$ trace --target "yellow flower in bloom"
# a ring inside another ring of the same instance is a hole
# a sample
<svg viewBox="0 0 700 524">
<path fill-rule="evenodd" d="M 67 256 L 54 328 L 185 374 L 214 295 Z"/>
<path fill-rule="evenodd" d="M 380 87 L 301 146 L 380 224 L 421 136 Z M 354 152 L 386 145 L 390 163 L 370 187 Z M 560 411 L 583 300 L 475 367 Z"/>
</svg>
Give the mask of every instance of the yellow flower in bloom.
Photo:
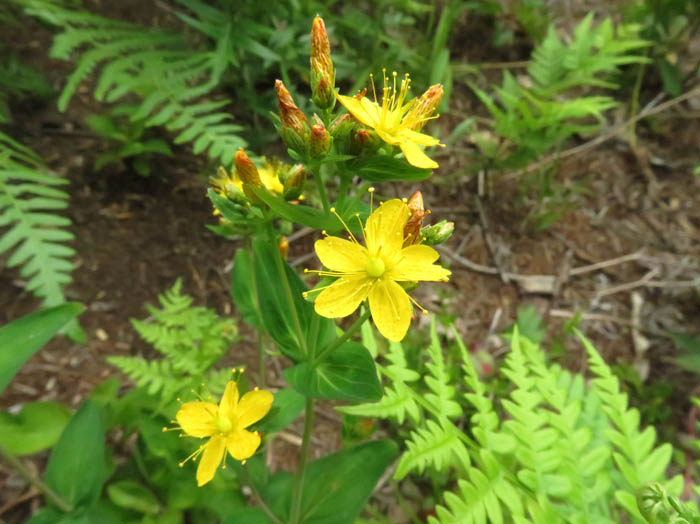
<svg viewBox="0 0 700 524">
<path fill-rule="evenodd" d="M 211 480 L 227 452 L 236 460 L 245 460 L 254 454 L 262 441 L 259 433 L 248 431 L 247 427 L 263 418 L 269 411 L 273 401 L 273 396 L 270 392 L 256 389 L 243 395 L 240 399 L 236 382 L 229 381 L 219 405 L 212 402 L 199 401 L 183 403 L 175 418 L 186 435 L 201 438 L 209 437 L 208 441 L 200 446 L 189 458 L 196 459 L 197 456 L 202 455 L 196 474 L 198 486 L 202 486 Z"/>
<path fill-rule="evenodd" d="M 330 318 L 344 317 L 353 313 L 365 299 L 369 299 L 369 307 L 374 322 L 381 334 L 391 341 L 399 341 L 404 338 L 411 320 L 411 298 L 400 284 L 401 282 L 428 281 L 447 281 L 451 271 L 433 263 L 440 257 L 435 250 L 425 245 L 412 245 L 404 248 L 404 232 L 410 213 L 407 205 L 400 200 L 394 199 L 383 204 L 370 215 L 363 230 L 366 246 L 361 245 L 352 234 L 350 240 L 330 236 L 315 242 L 315 249 L 320 261 L 331 271 L 316 271 L 322 276 L 340 277 L 329 286 L 311 291 L 321 291 L 315 301 L 315 310 L 319 315 Z"/>
<path fill-rule="evenodd" d="M 338 99 L 353 117 L 376 132 L 382 140 L 390 144 L 399 146 L 410 164 L 416 167 L 430 169 L 438 168 L 438 164 L 427 156 L 420 146 L 428 146 L 441 145 L 438 139 L 419 132 L 426 121 L 430 119 L 443 94 L 442 86 L 434 85 L 419 99 L 406 100 L 411 80 L 407 74 L 401 82 L 400 89 L 397 93 L 396 82 L 396 72 L 393 72 L 393 85 L 388 82 L 385 73 L 381 106 L 378 102 L 373 81 L 374 103 L 364 96 L 360 98 L 336 95 Z"/>
</svg>

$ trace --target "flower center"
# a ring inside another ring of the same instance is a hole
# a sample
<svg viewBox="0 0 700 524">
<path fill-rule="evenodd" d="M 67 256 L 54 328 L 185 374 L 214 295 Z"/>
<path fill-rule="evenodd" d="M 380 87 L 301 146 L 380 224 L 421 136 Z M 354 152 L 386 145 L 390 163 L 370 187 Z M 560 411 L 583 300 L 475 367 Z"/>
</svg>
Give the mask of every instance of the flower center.
<svg viewBox="0 0 700 524">
<path fill-rule="evenodd" d="M 366 267 L 367 274 L 371 277 L 380 277 L 384 274 L 386 269 L 384 261 L 378 257 L 373 258 L 369 258 Z"/>
<path fill-rule="evenodd" d="M 233 425 L 230 419 L 226 417 L 218 416 L 216 420 L 216 427 L 218 431 L 225 434 L 231 431 Z"/>
</svg>

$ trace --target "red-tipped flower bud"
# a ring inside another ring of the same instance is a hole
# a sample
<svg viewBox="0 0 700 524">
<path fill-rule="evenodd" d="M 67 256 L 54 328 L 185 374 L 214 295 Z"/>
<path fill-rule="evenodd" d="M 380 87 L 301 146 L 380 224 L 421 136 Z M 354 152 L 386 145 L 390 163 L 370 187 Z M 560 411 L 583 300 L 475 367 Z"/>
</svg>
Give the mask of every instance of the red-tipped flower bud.
<svg viewBox="0 0 700 524">
<path fill-rule="evenodd" d="M 331 143 L 331 137 L 327 130 L 323 125 L 317 124 L 312 127 L 309 142 L 309 148 L 311 156 L 317 158 L 326 155 L 330 149 Z"/>
<path fill-rule="evenodd" d="M 262 186 L 262 184 L 258 170 L 255 165 L 242 148 L 240 148 L 234 156 L 234 163 L 238 174 L 243 183 L 246 184 L 258 187 Z"/>
<path fill-rule="evenodd" d="M 283 195 L 286 200 L 297 200 L 301 195 L 306 179 L 306 170 L 304 166 L 300 164 L 298 164 L 291 168 L 284 183 L 284 190 Z"/>
<path fill-rule="evenodd" d="M 277 94 L 282 126 L 282 137 L 287 146 L 298 152 L 304 151 L 309 130 L 309 126 L 307 118 L 295 103 L 291 95 L 281 80 L 276 80 L 275 89 Z"/>
<path fill-rule="evenodd" d="M 335 102 L 334 86 L 335 74 L 330 52 L 330 43 L 328 38 L 323 20 L 320 16 L 316 16 L 313 22 L 311 34 L 311 57 L 310 62 L 311 68 L 311 84 L 313 95 L 313 101 L 320 109 L 330 109 L 334 106 Z"/>
</svg>

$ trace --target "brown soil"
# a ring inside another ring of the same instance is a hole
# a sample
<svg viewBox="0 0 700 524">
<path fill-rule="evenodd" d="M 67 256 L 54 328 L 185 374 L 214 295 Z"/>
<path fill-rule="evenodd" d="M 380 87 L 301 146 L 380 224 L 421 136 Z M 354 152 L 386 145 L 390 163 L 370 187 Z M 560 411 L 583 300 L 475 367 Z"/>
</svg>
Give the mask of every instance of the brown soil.
<svg viewBox="0 0 700 524">
<path fill-rule="evenodd" d="M 490 198 L 483 198 L 484 220 L 478 215 L 475 178 L 467 174 L 469 150 L 446 151 L 433 183 L 382 188 L 386 194 L 408 196 L 413 189 L 420 188 L 434 220 L 455 220 L 457 230 L 443 252 L 443 260 L 450 261 L 453 274 L 449 285 L 424 285 L 416 294 L 419 302 L 433 311 L 457 312 L 456 325 L 470 347 L 484 347 L 498 357 L 506 350 L 489 335 L 503 331 L 514 320 L 518 306 L 532 303 L 545 318 L 550 337 L 559 337 L 567 316 L 582 312 L 581 329 L 609 361 L 633 362 L 650 381 L 663 380 L 675 385 L 672 403 L 679 428 L 697 379 L 668 362 L 675 351 L 665 331 L 697 332 L 700 307 L 699 287 L 686 284 L 700 276 L 700 177 L 691 176 L 692 165 L 699 163 L 700 122 L 684 118 L 685 105 L 649 120 L 653 126 L 640 125 L 636 156 L 625 141 L 612 141 L 557 165 L 557 181 L 567 187 L 581 186 L 587 190 L 572 199 L 563 216 L 551 228 L 537 232 L 528 217 L 538 202 L 521 192 L 517 178 L 505 176 L 494 179 Z M 123 168 L 97 173 L 91 168 L 97 150 L 105 146 L 82 126 L 84 114 L 98 110 L 86 89 L 62 115 L 50 107 L 25 108 L 14 136 L 37 151 L 52 169 L 70 180 L 71 203 L 66 213 L 71 219 L 77 268 L 66 294 L 88 308 L 79 319 L 88 336 L 86 345 L 57 336 L 22 369 L 0 399 L 0 407 L 7 408 L 35 400 L 56 399 L 77 407 L 97 384 L 118 373 L 104 361 L 108 355 L 146 353 L 149 347 L 137 337 L 128 319 L 147 317 L 143 306 L 182 276 L 185 292 L 194 296 L 197 304 L 211 307 L 223 314 L 237 314 L 229 293 L 229 264 L 238 244 L 215 235 L 203 226 L 214 222 L 199 161 L 181 149 L 173 161 L 161 162 L 149 179 Z M 0 272 L 0 325 L 35 310 L 40 303 L 24 290 L 24 283 L 13 270 Z M 557 291 L 550 294 L 528 294 L 516 282 L 463 267 L 458 258 L 519 275 L 551 275 L 557 277 Z M 12 519 L 26 513 L 26 486 L 0 467 L 0 518 Z M 319 455 L 339 446 L 339 416 L 326 406 L 320 408 L 314 450 Z M 277 440 L 273 449 L 275 467 L 292 468 L 296 454 L 293 436 L 302 430 L 296 422 L 287 441 Z M 65 74 L 66 64 L 45 62 L 46 33 L 21 51 L 53 68 L 55 81 Z M 637 260 L 575 275 L 577 268 L 637 252 L 644 255 Z M 581 345 L 569 337 L 564 362 L 577 370 L 585 366 Z M 234 360 L 255 369 L 256 350 L 246 341 L 236 346 Z M 458 86 L 454 114 L 474 112 L 475 100 Z M 312 238 L 308 235 L 291 247 L 290 262 L 309 253 Z M 281 363 L 272 366 L 270 383 L 281 386 Z M 632 293 L 638 293 L 642 304 L 639 314 L 633 316 Z M 3 504 L 20 504 L 11 512 L 3 514 Z M 630 324 L 639 324 L 639 333 L 633 333 Z"/>
</svg>

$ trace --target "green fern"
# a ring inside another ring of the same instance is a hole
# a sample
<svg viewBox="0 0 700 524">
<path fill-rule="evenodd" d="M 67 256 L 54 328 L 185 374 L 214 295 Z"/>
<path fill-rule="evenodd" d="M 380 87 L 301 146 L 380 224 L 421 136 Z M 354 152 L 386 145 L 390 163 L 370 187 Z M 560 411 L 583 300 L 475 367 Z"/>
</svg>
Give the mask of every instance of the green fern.
<svg viewBox="0 0 700 524">
<path fill-rule="evenodd" d="M 181 34 L 102 17 L 80 10 L 47 6 L 33 0 L 16 0 L 29 12 L 58 27 L 63 31 L 55 37 L 51 52 L 51 57 L 67 60 L 77 54 L 77 64 L 67 81 L 58 100 L 58 106 L 63 112 L 79 87 L 94 74 L 98 77 L 93 96 L 99 101 L 113 103 L 135 94 L 141 101 L 130 113 L 129 117 L 134 122 L 144 122 L 146 126 L 163 126 L 176 133 L 174 143 L 192 143 L 195 154 L 206 152 L 211 159 L 230 164 L 236 150 L 247 145 L 238 134 L 243 127 L 231 123 L 231 115 L 221 109 L 231 101 L 208 99 L 218 84 L 229 60 L 230 40 L 223 37 L 213 50 L 194 50 Z"/>
<path fill-rule="evenodd" d="M 66 184 L 66 180 L 48 174 L 40 159 L 29 149 L 0 132 L 0 227 L 7 228 L 0 238 L 0 253 L 12 251 L 7 267 L 20 267 L 20 275 L 27 280 L 26 289 L 43 299 L 44 305 L 48 307 L 65 302 L 63 287 L 71 282 L 71 274 L 74 268 L 72 260 L 75 251 L 65 244 L 75 237 L 67 229 L 71 223 L 69 219 L 56 212 L 67 208 L 68 194 L 57 188 Z"/>
<path fill-rule="evenodd" d="M 577 26 L 569 42 L 565 43 L 558 37 L 554 27 L 550 27 L 544 41 L 535 48 L 527 69 L 532 85 L 527 87 L 519 82 L 508 71 L 504 75 L 502 87 L 495 87 L 495 97 L 474 86 L 474 91 L 495 119 L 493 130 L 506 141 L 507 154 L 500 148 L 483 147 L 483 152 L 495 163 L 507 168 L 520 167 L 563 143 L 568 138 L 579 133 L 588 133 L 599 128 L 603 121 L 604 113 L 618 104 L 610 95 L 588 95 L 579 91 L 593 87 L 613 89 L 618 87 L 613 80 L 622 65 L 648 61 L 635 52 L 650 44 L 637 36 L 639 28 L 632 25 L 614 26 L 608 18 L 593 28 L 591 13 Z"/>
<path fill-rule="evenodd" d="M 153 319 L 149 321 L 132 320 L 132 324 L 142 338 L 153 345 L 156 350 L 163 355 L 162 359 L 154 361 L 139 357 L 110 356 L 107 361 L 117 367 L 150 395 L 159 397 L 164 405 L 171 402 L 181 393 L 205 383 L 208 390 L 214 393 L 220 393 L 231 376 L 229 369 L 215 370 L 211 367 L 223 356 L 237 336 L 237 329 L 234 320 L 221 318 L 212 310 L 192 305 L 193 298 L 181 292 L 182 282 L 178 279 L 173 287 L 159 296 L 160 308 L 146 306 Z"/>
</svg>

